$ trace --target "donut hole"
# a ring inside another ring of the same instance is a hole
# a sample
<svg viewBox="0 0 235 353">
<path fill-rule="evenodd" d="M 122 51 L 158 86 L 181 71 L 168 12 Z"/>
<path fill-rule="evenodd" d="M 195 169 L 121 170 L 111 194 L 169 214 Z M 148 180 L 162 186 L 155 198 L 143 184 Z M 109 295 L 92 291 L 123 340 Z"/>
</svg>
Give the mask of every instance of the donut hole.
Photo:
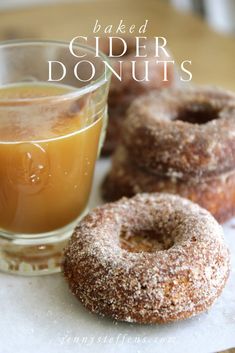
<svg viewBox="0 0 235 353">
<path fill-rule="evenodd" d="M 119 239 L 120 247 L 125 250 L 129 252 L 136 253 L 145 252 L 152 253 L 158 251 L 167 250 L 174 245 L 174 240 L 169 234 L 165 233 L 164 234 L 160 233 L 156 230 L 137 230 L 133 231 L 123 229 L 120 234 Z"/>
<path fill-rule="evenodd" d="M 202 103 L 196 102 L 192 102 L 192 103 L 182 108 L 180 108 L 176 117 L 174 120 L 177 120 L 190 123 L 193 124 L 205 124 L 213 120 L 215 120 L 219 118 L 219 108 L 215 107 L 209 103 L 204 102 Z"/>
</svg>

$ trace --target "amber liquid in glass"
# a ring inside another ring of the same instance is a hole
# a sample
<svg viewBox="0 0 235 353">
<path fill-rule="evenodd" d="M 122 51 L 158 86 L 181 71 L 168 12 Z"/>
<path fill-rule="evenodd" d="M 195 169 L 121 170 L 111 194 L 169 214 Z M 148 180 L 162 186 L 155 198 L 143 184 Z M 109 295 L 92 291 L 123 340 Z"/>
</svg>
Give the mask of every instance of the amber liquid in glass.
<svg viewBox="0 0 235 353">
<path fill-rule="evenodd" d="M 77 219 L 86 208 L 92 184 L 93 172 L 96 159 L 103 122 L 103 115 L 92 117 L 92 112 L 86 106 L 86 101 L 82 104 L 67 102 L 61 103 L 58 99 L 58 104 L 50 97 L 68 93 L 71 89 L 65 86 L 34 84 L 19 84 L 0 89 L 0 228 L 5 231 L 21 234 L 34 234 L 48 232 L 64 227 Z M 34 102 L 30 101 L 20 107 L 13 100 L 18 98 L 34 98 Z M 5 106 L 3 99 L 13 99 L 11 104 Z M 44 96 L 48 97 L 46 101 L 39 101 Z M 34 103 L 37 96 L 39 102 Z"/>
</svg>

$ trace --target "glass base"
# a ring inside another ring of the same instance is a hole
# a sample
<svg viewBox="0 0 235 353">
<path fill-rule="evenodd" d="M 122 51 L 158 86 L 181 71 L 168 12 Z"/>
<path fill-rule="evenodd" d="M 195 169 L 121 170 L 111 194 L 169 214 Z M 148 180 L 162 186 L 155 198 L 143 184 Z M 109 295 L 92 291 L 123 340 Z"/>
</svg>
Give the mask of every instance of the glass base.
<svg viewBox="0 0 235 353">
<path fill-rule="evenodd" d="M 60 272 L 60 268 L 63 251 L 76 225 L 79 220 L 76 221 L 61 229 L 38 236 L 37 234 L 29 235 L 17 235 L 1 231 L 0 232 L 0 271 L 20 275 L 24 275 L 29 276 L 50 274 Z"/>
</svg>

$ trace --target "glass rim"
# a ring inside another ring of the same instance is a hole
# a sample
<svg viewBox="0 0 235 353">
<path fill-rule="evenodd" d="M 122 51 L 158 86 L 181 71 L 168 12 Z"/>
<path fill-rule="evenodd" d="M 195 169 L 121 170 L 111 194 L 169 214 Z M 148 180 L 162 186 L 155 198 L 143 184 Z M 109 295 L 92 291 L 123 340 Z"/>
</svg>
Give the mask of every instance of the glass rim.
<svg viewBox="0 0 235 353">
<path fill-rule="evenodd" d="M 12 103 L 16 104 L 19 103 L 19 105 L 30 103 L 39 103 L 50 100 L 61 100 L 74 99 L 80 97 L 85 94 L 90 93 L 109 81 L 111 76 L 111 70 L 107 70 L 107 76 L 105 73 L 105 68 L 102 73 L 96 80 L 89 82 L 83 87 L 79 88 L 73 87 L 75 90 L 64 93 L 56 95 L 51 95 L 39 97 L 10 98 L 0 98 L 0 104 L 5 105 L 9 105 Z M 41 45 L 52 44 L 63 47 L 69 47 L 69 42 L 65 41 L 53 40 L 22 39 L 18 40 L 14 40 L 0 41 L 0 49 L 6 47 L 28 45 L 36 44 Z M 78 44 L 74 43 L 74 48 L 78 48 L 83 49 L 91 53 L 95 53 L 95 48 L 89 45 L 85 44 Z M 105 60 L 111 65 L 111 61 L 103 52 L 99 50 L 99 58 Z M 51 83 L 46 81 L 35 81 L 38 83 Z M 54 84 L 61 84 L 56 81 Z M 30 81 L 25 83 L 34 83 Z"/>
</svg>

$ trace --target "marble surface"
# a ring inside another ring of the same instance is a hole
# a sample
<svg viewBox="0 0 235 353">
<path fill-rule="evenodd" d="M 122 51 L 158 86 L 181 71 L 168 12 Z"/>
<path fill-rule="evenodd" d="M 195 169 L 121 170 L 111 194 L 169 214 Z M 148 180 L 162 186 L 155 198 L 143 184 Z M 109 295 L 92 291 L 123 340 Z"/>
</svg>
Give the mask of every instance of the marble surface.
<svg viewBox="0 0 235 353">
<path fill-rule="evenodd" d="M 0 290 L 0 353 L 62 353 L 85 352 L 108 353 L 116 352 L 141 353 L 149 352 L 174 353 L 182 352 L 187 353 L 207 353 L 214 352 L 235 346 L 235 218 L 224 226 L 226 242 L 231 250 L 232 260 L 232 269 L 229 281 L 222 295 L 209 312 L 189 320 L 168 325 L 158 326 L 142 326 L 134 324 L 118 323 L 108 319 L 101 318 L 86 311 L 70 293 L 65 282 L 60 274 L 38 277 L 22 277 L 0 274 L 1 285 Z M 100 161 L 97 166 L 94 189 L 91 201 L 92 206 L 100 202 L 98 192 L 98 186 L 108 167 L 108 162 Z"/>
</svg>

